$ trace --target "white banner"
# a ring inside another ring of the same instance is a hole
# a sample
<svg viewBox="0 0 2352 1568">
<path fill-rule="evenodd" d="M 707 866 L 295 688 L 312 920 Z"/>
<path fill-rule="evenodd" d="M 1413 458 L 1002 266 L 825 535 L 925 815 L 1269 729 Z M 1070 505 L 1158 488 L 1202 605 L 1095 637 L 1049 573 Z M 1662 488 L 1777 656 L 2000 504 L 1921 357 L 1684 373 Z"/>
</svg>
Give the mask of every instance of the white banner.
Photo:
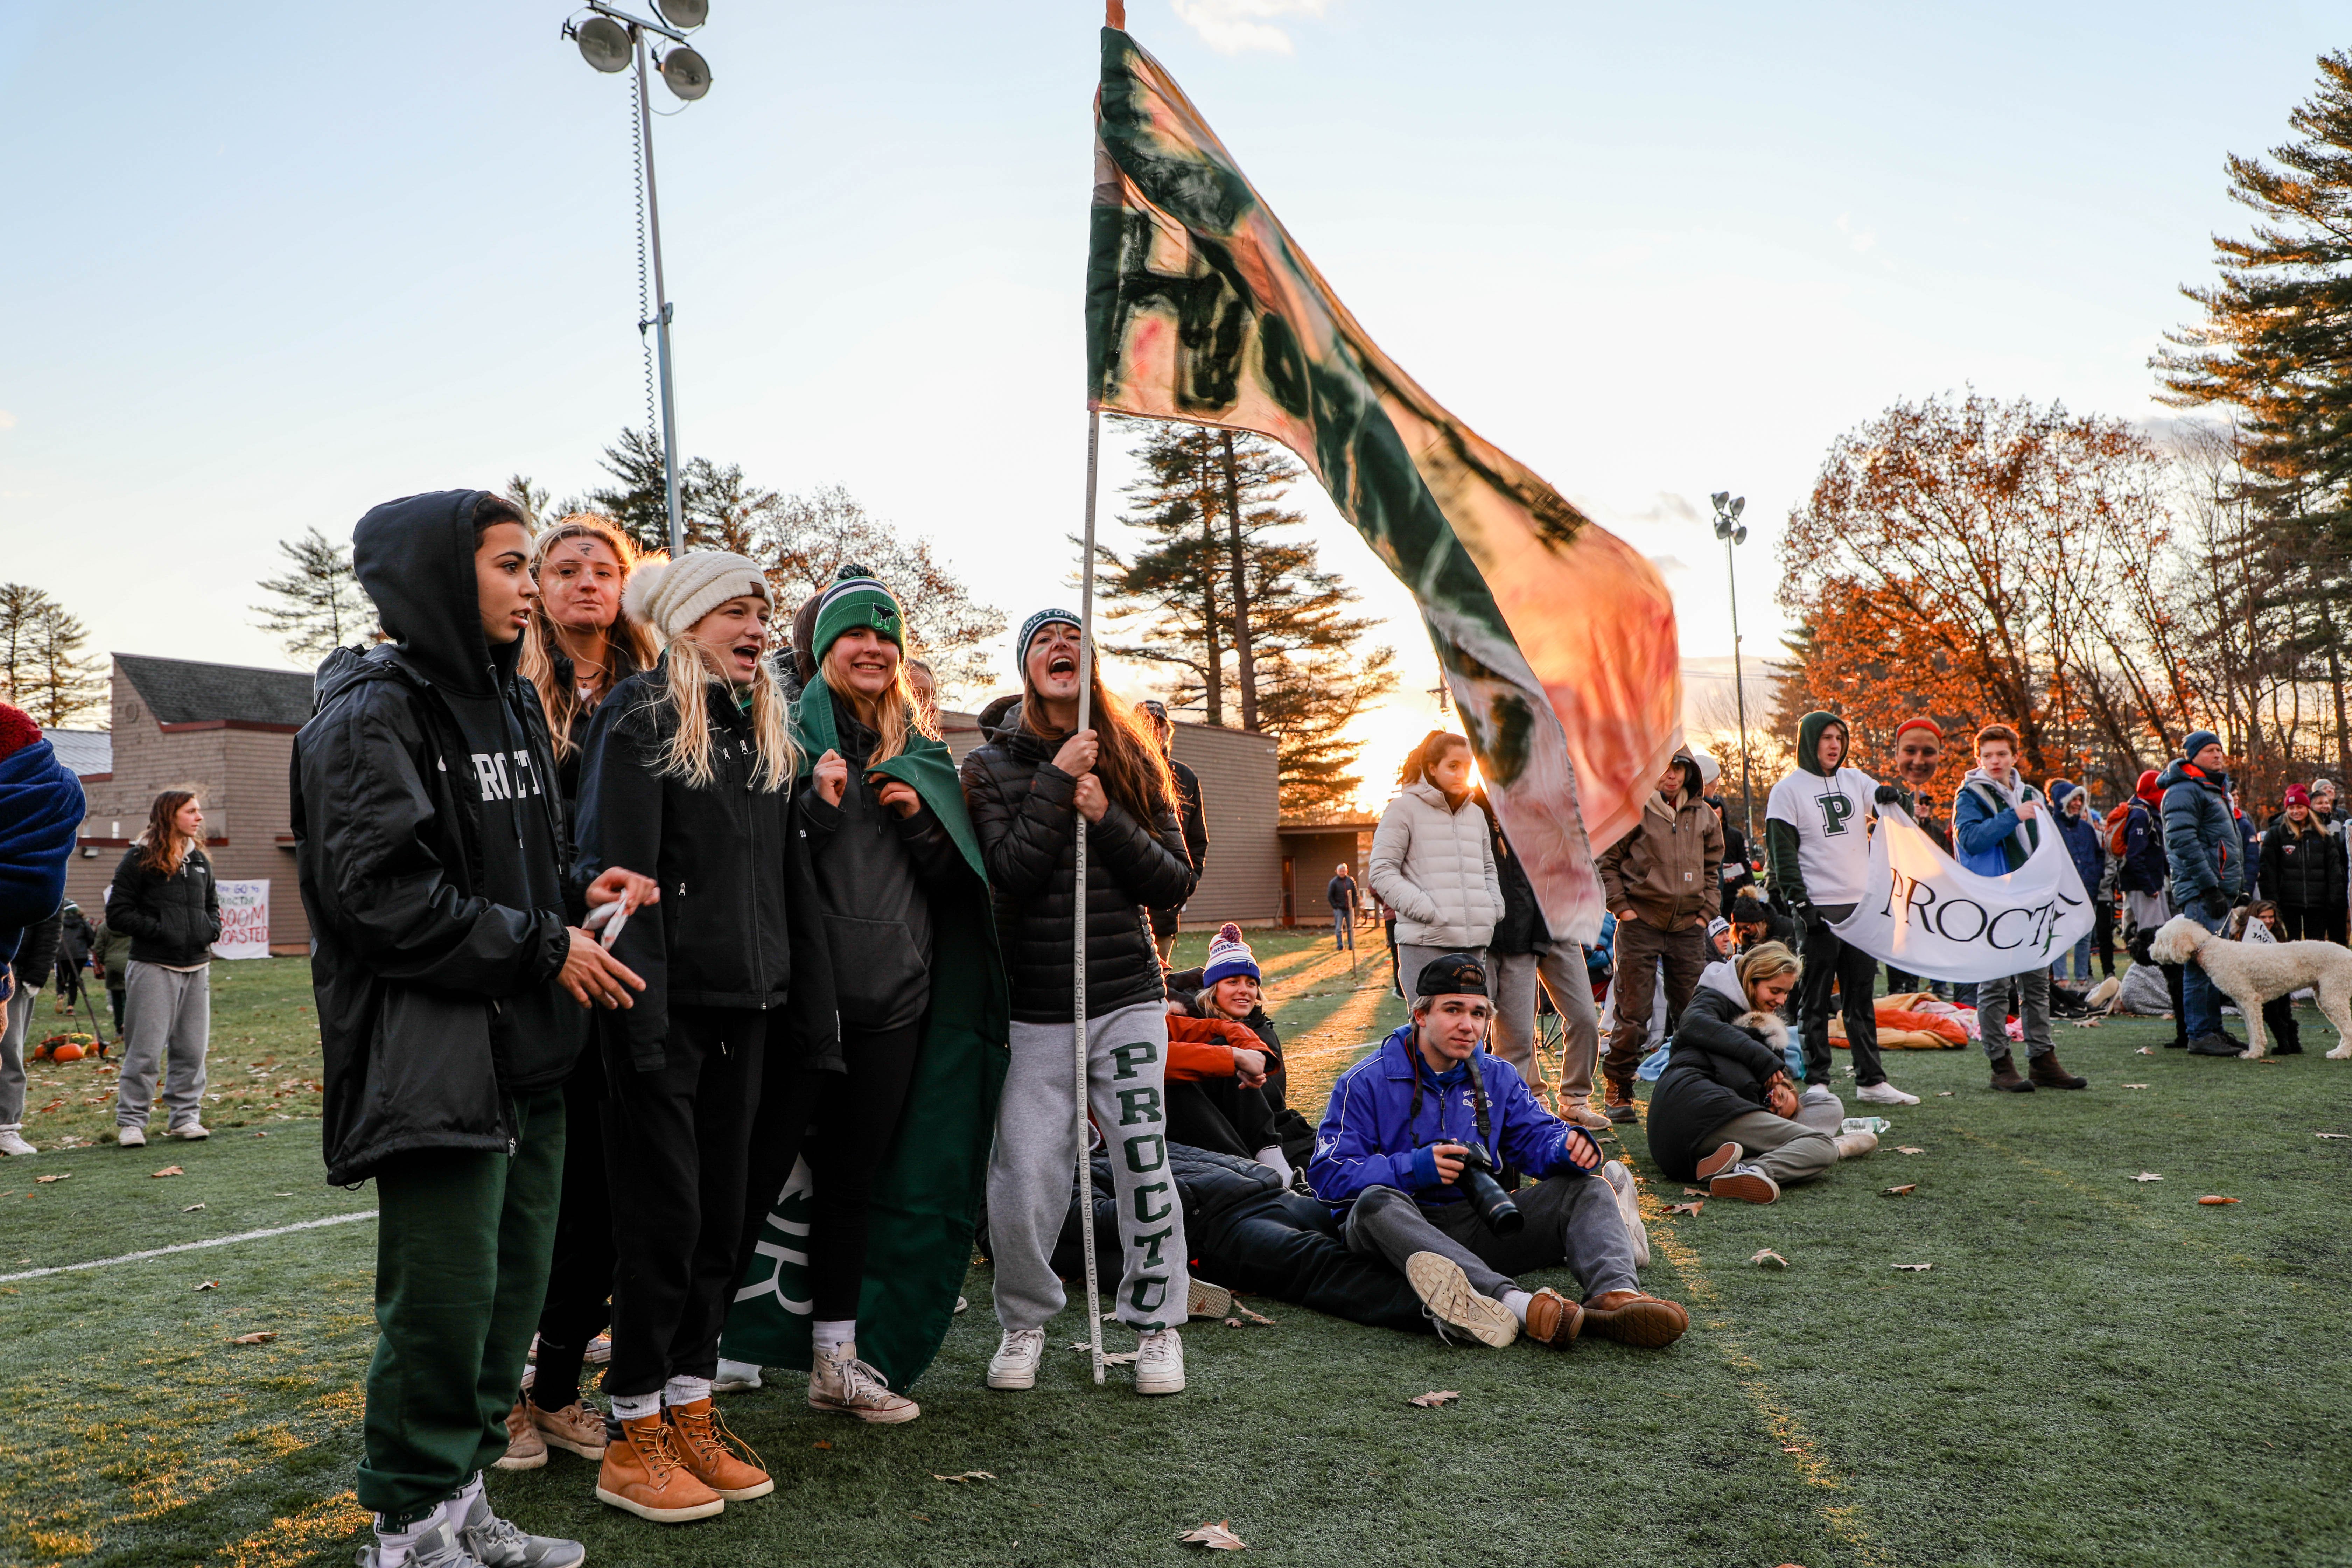
<svg viewBox="0 0 2352 1568">
<path fill-rule="evenodd" d="M 269 957 L 269 879 L 220 880 L 216 883 L 222 920 L 222 933 L 211 950 L 215 956 L 226 959 L 265 958 Z"/>
<path fill-rule="evenodd" d="M 1848 920 L 1832 927 L 1842 939 L 1898 969 L 1928 978 L 1971 983 L 2000 979 L 2043 967 L 2092 931 L 2095 921 L 2092 901 L 2044 805 L 2039 845 L 2017 870 L 1994 878 L 1969 871 L 1944 853 L 1900 806 L 1882 806 L 1871 846 L 1866 891 Z"/>
</svg>

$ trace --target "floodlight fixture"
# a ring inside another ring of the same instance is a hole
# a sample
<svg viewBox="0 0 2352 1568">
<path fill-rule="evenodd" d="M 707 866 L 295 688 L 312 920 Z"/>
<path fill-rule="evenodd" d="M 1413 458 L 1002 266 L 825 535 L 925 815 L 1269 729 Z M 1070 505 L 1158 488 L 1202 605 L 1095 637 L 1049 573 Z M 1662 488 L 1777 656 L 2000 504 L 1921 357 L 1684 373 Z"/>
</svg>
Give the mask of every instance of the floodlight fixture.
<svg viewBox="0 0 2352 1568">
<path fill-rule="evenodd" d="M 1753 795 L 1741 650 L 1742 643 L 1738 616 L 1735 546 L 1746 542 L 1749 529 L 1740 521 L 1745 506 L 1745 497 L 1733 497 L 1727 490 L 1714 492 L 1711 498 L 1715 511 L 1713 532 L 1725 543 L 1731 603 L 1731 619 L 1734 639 L 1735 690 L 1740 726 L 1740 752 L 1744 812 L 1748 844 L 1754 845 Z"/>
<path fill-rule="evenodd" d="M 711 85 L 711 76 L 706 61 L 695 49 L 681 46 L 671 49 L 659 59 L 659 71 L 666 84 L 677 98 L 689 103 L 706 96 Z"/>
<path fill-rule="evenodd" d="M 570 29 L 582 55 L 588 64 L 600 72 L 613 74 L 627 69 L 633 58 L 632 40 L 626 28 L 610 18 L 599 15 Z"/>
<path fill-rule="evenodd" d="M 708 20 L 709 9 L 708 0 L 654 0 L 655 7 L 664 19 L 673 26 L 682 30 L 690 31 L 702 26 Z"/>
</svg>

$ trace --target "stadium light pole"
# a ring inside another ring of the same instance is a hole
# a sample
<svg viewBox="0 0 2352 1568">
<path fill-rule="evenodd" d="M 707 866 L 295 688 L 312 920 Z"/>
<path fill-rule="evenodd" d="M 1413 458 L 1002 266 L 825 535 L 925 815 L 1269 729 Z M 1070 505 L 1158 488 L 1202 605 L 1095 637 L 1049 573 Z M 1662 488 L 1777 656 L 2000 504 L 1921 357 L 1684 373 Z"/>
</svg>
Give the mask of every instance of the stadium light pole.
<svg viewBox="0 0 2352 1568">
<path fill-rule="evenodd" d="M 670 40 L 676 45 L 653 61 L 672 94 L 689 103 L 706 96 L 712 79 L 706 60 L 687 43 L 686 34 L 708 21 L 708 0 L 652 0 L 662 22 L 634 16 L 600 0 L 586 0 L 591 17 L 565 23 L 562 35 L 575 41 L 585 61 L 602 73 L 616 73 L 634 65 L 646 219 L 640 243 L 649 245 L 653 291 L 653 314 L 638 322 L 641 338 L 649 327 L 656 331 L 668 537 L 673 558 L 684 550 L 670 336 L 673 308 L 667 297 L 661 250 L 647 79 L 648 32 Z"/>
<path fill-rule="evenodd" d="M 1735 654 L 1735 690 L 1740 732 L 1740 752 L 1745 833 L 1751 857 L 1755 849 L 1748 719 L 1746 714 L 1740 633 L 1738 620 L 1736 571 L 1734 546 L 1746 541 L 1748 530 L 1739 520 L 1745 505 L 1745 497 L 1733 498 L 1727 492 L 1717 492 L 1711 497 L 1715 511 L 1714 532 L 1723 542 L 1726 552 Z"/>
</svg>

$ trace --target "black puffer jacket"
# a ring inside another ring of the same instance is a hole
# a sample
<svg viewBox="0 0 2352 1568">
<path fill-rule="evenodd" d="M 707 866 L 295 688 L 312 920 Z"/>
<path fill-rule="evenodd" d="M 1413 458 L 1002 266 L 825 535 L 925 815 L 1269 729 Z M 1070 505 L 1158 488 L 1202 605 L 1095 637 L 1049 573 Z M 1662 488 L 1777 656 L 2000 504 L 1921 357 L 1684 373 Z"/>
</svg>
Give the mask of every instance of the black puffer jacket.
<svg viewBox="0 0 2352 1568">
<path fill-rule="evenodd" d="M 2346 900 L 2346 868 L 2344 842 L 2313 817 L 2301 834 L 2283 813 L 2273 817 L 2264 832 L 2260 853 L 2260 889 L 2263 895 L 2284 905 L 2314 909 L 2339 909 Z"/>
<path fill-rule="evenodd" d="M 1017 700 L 992 722 L 983 714 L 985 742 L 964 758 L 960 776 L 992 889 L 997 924 L 1012 987 L 1011 1017 L 1025 1023 L 1067 1022 L 1072 1017 L 1075 778 L 1051 763 L 1061 742 L 1025 731 Z M 1101 822 L 1089 827 L 1087 915 L 1087 1016 L 1161 1001 L 1166 987 L 1144 910 L 1183 903 L 1196 884 L 1175 812 L 1162 808 L 1147 826 L 1112 802 Z"/>
<path fill-rule="evenodd" d="M 114 872 L 106 907 L 107 922 L 131 937 L 131 960 L 184 969 L 209 963 L 211 946 L 222 930 L 217 889 L 209 861 L 200 847 L 191 847 L 177 871 L 168 877 L 142 864 L 144 848 L 134 845 L 124 855 Z"/>
<path fill-rule="evenodd" d="M 1764 1038 L 1771 1029 L 1742 1024 L 1742 1018 L 1754 1019 L 1746 1001 L 1730 994 L 1738 985 L 1728 963 L 1711 965 L 1676 1024 L 1668 1065 L 1652 1094 L 1646 1129 L 1652 1158 L 1664 1174 L 1678 1180 L 1692 1180 L 1697 1161 L 1717 1144 L 1717 1131 L 1739 1115 L 1769 1108 L 1769 1080 L 1786 1067 L 1780 1053 Z"/>
</svg>

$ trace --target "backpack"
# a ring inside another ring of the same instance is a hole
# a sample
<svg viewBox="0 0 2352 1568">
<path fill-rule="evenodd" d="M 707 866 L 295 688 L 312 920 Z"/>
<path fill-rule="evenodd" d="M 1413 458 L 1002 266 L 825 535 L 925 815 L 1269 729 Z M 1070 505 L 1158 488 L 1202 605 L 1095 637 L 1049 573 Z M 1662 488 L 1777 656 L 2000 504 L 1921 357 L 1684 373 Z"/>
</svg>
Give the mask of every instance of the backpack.
<svg viewBox="0 0 2352 1568">
<path fill-rule="evenodd" d="M 2135 802 L 2126 801 L 2111 811 L 2106 819 L 2106 837 L 2108 852 L 2118 859 L 2125 858 L 2127 852 L 2127 833 L 2130 812 Z"/>
</svg>

